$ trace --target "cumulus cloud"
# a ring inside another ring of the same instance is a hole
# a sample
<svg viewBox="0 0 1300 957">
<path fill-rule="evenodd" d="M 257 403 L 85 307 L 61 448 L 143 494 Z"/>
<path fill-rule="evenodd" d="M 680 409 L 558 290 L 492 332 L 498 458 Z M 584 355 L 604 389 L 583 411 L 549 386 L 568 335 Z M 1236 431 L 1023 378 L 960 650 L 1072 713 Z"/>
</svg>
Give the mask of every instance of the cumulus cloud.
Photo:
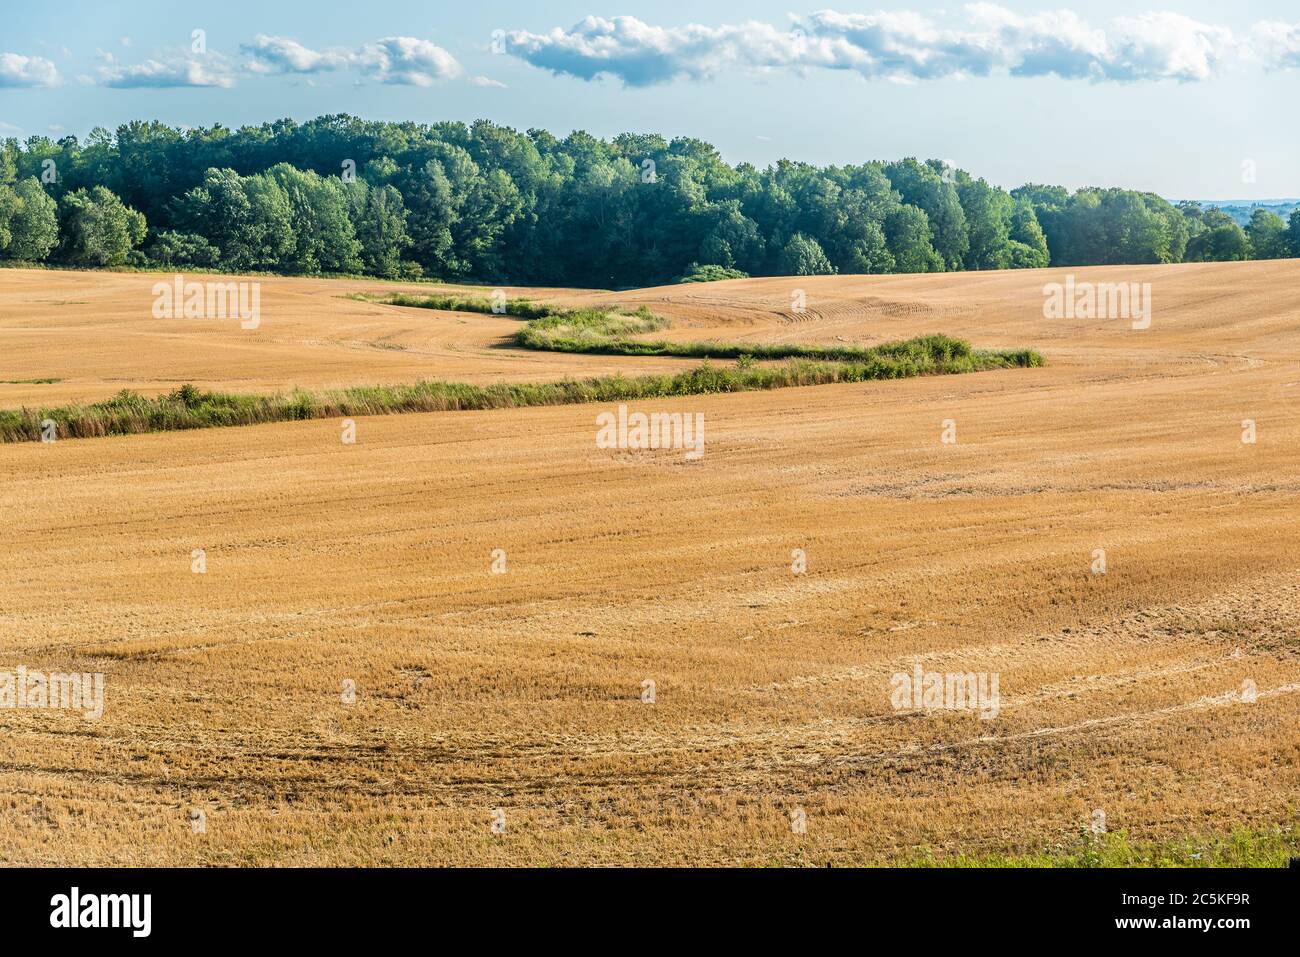
<svg viewBox="0 0 1300 957">
<path fill-rule="evenodd" d="M 348 69 L 358 71 L 362 77 L 377 83 L 426 87 L 439 80 L 463 77 L 464 69 L 452 54 L 430 41 L 411 37 L 387 37 L 362 45 L 354 50 L 314 50 L 291 38 L 259 34 L 239 47 L 241 58 L 236 66 L 217 53 L 156 58 L 131 65 L 119 65 L 111 54 L 100 52 L 104 62 L 93 82 L 115 88 L 232 87 L 239 76 L 312 75 Z"/>
<path fill-rule="evenodd" d="M 1266 67 L 1275 69 L 1300 68 L 1300 24 L 1291 24 L 1274 21 L 1264 21 L 1255 25 L 1252 32 L 1252 46 L 1256 56 Z"/>
<path fill-rule="evenodd" d="M 234 80 L 224 60 L 212 53 L 199 56 L 179 56 L 168 60 L 148 59 L 137 64 L 123 65 L 111 61 L 97 71 L 97 82 L 103 86 L 122 89 L 209 87 L 226 88 L 234 86 Z"/>
<path fill-rule="evenodd" d="M 1206 80 L 1217 74 L 1227 62 L 1238 55 L 1238 43 L 1228 28 L 1205 24 L 1175 13 L 1163 12 L 1115 19 L 1111 36 L 1111 49 L 1105 63 L 1106 79 L 1135 80 L 1153 78 L 1169 78 L 1186 81 Z"/>
<path fill-rule="evenodd" d="M 428 86 L 439 80 L 457 78 L 464 74 L 462 66 L 452 54 L 430 41 L 412 37 L 388 37 L 364 44 L 354 51 L 329 50 L 317 52 L 288 37 L 257 35 L 252 42 L 240 45 L 248 70 L 256 74 L 312 74 L 354 68 L 368 79 L 384 84 Z"/>
<path fill-rule="evenodd" d="M 53 62 L 41 57 L 31 57 L 9 52 L 0 52 L 0 88 L 13 87 L 49 87 L 57 85 L 60 81 L 59 72 Z"/>
<path fill-rule="evenodd" d="M 914 80 L 973 77 L 1004 73 L 1016 76 L 1053 76 L 1097 81 L 1204 80 L 1216 74 L 1239 50 L 1231 30 L 1172 13 L 1152 13 L 1115 19 L 1100 27 L 1067 10 L 1023 16 L 994 3 L 967 4 L 958 23 L 908 11 L 861 14 L 823 10 L 796 20 L 790 30 L 755 21 L 729 25 L 658 27 L 631 16 L 607 18 L 589 16 L 570 29 L 555 28 L 546 33 L 508 31 L 502 40 L 504 51 L 539 68 L 588 80 L 607 74 L 630 86 L 646 86 L 678 78 L 706 79 L 730 70 L 821 69 L 853 71 L 869 79 Z"/>
<path fill-rule="evenodd" d="M 365 76 L 380 83 L 401 85 L 430 86 L 437 80 L 458 78 L 464 73 L 460 63 L 446 50 L 429 41 L 410 37 L 388 37 L 364 45 L 354 58 Z"/>
<path fill-rule="evenodd" d="M 695 24 L 669 28 L 653 26 L 631 16 L 607 18 L 588 16 L 568 31 L 557 27 L 544 35 L 521 31 L 508 31 L 501 41 L 505 51 L 538 67 L 588 80 L 604 74 L 615 76 L 630 86 L 644 86 L 679 77 L 694 79 L 708 78 L 731 66 L 788 65 L 793 38 L 768 24 L 748 23 L 738 26 L 711 27 Z"/>
<path fill-rule="evenodd" d="M 316 52 L 289 38 L 258 34 L 250 43 L 241 44 L 240 50 L 248 59 L 248 67 L 252 72 L 261 74 L 280 73 L 312 74 L 346 67 L 350 61 L 348 54 L 333 52 Z"/>
</svg>

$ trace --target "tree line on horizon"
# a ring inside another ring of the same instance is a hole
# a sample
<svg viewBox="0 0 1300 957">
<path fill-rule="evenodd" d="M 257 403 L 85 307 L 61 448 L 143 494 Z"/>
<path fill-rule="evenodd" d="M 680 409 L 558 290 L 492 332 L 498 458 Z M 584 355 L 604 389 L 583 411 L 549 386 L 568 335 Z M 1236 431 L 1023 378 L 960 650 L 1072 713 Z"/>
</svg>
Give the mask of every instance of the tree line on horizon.
<svg viewBox="0 0 1300 957">
<path fill-rule="evenodd" d="M 935 159 L 822 167 L 784 159 L 766 169 L 726 163 L 714 147 L 698 139 L 627 133 L 606 141 L 577 130 L 562 140 L 538 128 L 523 133 L 488 122 L 392 123 L 335 114 L 300 124 L 287 118 L 255 127 L 178 129 L 156 121 L 132 121 L 111 132 L 96 127 L 86 139 L 35 137 L 0 142 L 0 260 L 94 267 L 123 266 L 330 274 L 618 288 L 740 276 L 895 273 L 1300 257 L 1300 210 L 1289 221 L 1260 208 L 1244 229 L 1226 213 L 1188 201 L 1173 205 L 1155 194 L 1115 188 L 1078 189 L 1032 184 L 1007 191 Z"/>
</svg>

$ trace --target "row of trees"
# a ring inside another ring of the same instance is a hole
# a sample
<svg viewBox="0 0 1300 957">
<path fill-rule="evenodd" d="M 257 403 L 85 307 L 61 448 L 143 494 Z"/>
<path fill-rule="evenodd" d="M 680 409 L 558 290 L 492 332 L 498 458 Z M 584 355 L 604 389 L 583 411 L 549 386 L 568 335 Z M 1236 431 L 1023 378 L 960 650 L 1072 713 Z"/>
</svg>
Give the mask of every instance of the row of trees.
<svg viewBox="0 0 1300 957">
<path fill-rule="evenodd" d="M 1029 184 L 1012 191 L 1012 196 L 1030 202 L 1049 243 L 1052 265 L 1075 265 L 1223 261 L 1300 257 L 1300 213 L 1292 213 L 1289 223 L 1273 212 L 1257 208 L 1244 230 L 1226 211 L 1185 201 L 1175 207 L 1159 197 L 1117 189 L 1086 189 L 1070 195 L 1064 188 Z"/>
<path fill-rule="evenodd" d="M 334 272 L 610 287 L 650 285 L 690 274 L 790 275 L 913 272 L 1300 256 L 1300 215 L 1287 222 L 1261 209 L 1245 230 L 1220 211 L 1121 189 L 1078 190 L 1031 184 L 1008 192 L 935 160 L 820 167 L 784 160 L 766 169 L 725 163 L 713 147 L 697 139 L 625 134 L 607 142 L 578 131 L 561 140 L 542 130 L 519 132 L 491 124 L 370 122 L 341 114 L 298 124 L 289 119 L 233 131 L 221 126 L 184 130 L 142 120 L 88 136 L 0 143 L 0 258 L 93 265 L 146 264 L 305 273 Z"/>
</svg>

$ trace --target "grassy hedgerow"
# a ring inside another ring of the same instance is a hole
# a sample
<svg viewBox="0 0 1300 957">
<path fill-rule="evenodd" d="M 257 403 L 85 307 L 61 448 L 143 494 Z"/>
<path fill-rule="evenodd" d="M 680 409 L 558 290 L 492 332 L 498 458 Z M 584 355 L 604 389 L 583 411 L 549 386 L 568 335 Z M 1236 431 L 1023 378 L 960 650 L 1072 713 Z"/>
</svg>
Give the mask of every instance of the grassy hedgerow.
<svg viewBox="0 0 1300 957">
<path fill-rule="evenodd" d="M 654 314 L 645 306 L 630 314 L 607 308 L 568 309 L 524 299 L 503 301 L 497 308 L 505 310 L 505 314 L 529 320 L 515 335 L 516 344 L 534 350 L 594 354 L 729 360 L 748 359 L 770 361 L 794 359 L 868 364 L 883 355 L 917 354 L 929 350 L 946 361 L 955 362 L 971 352 L 969 343 L 939 335 L 879 346 L 825 346 L 821 345 L 701 342 L 679 342 L 633 338 L 671 326 L 670 319 Z M 444 310 L 494 313 L 492 300 L 443 295 L 413 296 L 400 294 L 377 297 L 360 295 L 353 298 L 393 305 Z M 1022 350 L 1013 366 L 1041 366 L 1043 357 L 1031 350 Z"/>
<path fill-rule="evenodd" d="M 606 307 L 572 309 L 520 298 L 495 301 L 487 298 L 452 295 L 425 295 L 391 294 L 379 296 L 364 294 L 355 294 L 347 297 L 361 301 L 412 308 L 505 315 L 530 321 L 528 325 L 538 333 L 565 330 L 607 338 L 643 333 L 669 327 L 669 319 L 652 314 L 644 305 L 633 313 L 622 313 Z"/>
<path fill-rule="evenodd" d="M 972 350 L 968 343 L 942 336 L 930 336 L 872 348 L 854 361 L 827 362 L 798 358 L 779 364 L 759 365 L 751 360 L 726 368 L 705 363 L 690 371 L 628 377 L 621 375 L 535 384 L 505 383 L 486 385 L 432 381 L 403 385 L 360 387 L 317 392 L 298 390 L 288 393 L 259 395 L 206 392 L 188 384 L 167 395 L 150 398 L 126 390 L 106 401 L 40 409 L 0 410 L 0 442 L 40 441 L 43 421 L 53 421 L 58 438 L 101 436 L 328 418 L 419 412 L 491 409 L 617 401 L 770 389 L 1041 365 L 1041 356 L 1030 350 L 1003 352 Z"/>
<path fill-rule="evenodd" d="M 529 320 L 546 318 L 563 311 L 558 308 L 526 299 L 508 299 L 495 304 L 491 298 L 442 294 L 414 295 L 401 293 L 381 296 L 357 294 L 346 297 L 360 301 L 414 308 L 487 314 L 501 314 Z"/>
<path fill-rule="evenodd" d="M 667 327 L 668 320 L 651 314 L 644 308 L 633 315 L 616 315 L 595 310 L 553 315 L 527 323 L 515 336 L 516 343 L 524 347 L 541 350 L 580 353 L 729 360 L 803 360 L 868 364 L 883 356 L 916 358 L 922 355 L 948 362 L 956 362 L 972 354 L 971 346 L 964 341 L 940 335 L 875 346 L 834 346 L 791 344 L 692 342 L 635 339 L 629 337 Z M 1042 356 L 1031 350 L 1022 350 L 1013 365 L 1027 366 L 1042 365 Z"/>
</svg>

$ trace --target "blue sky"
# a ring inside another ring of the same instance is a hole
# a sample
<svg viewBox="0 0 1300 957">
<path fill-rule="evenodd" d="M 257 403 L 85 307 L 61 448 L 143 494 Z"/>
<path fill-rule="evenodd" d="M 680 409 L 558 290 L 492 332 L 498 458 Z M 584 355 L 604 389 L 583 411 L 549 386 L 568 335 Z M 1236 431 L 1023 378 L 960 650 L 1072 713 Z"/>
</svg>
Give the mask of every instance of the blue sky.
<svg viewBox="0 0 1300 957">
<path fill-rule="evenodd" d="M 562 135 L 577 127 L 605 137 L 626 130 L 697 136 L 717 145 L 728 160 L 766 164 L 784 156 L 824 164 L 914 156 L 948 159 L 1007 188 L 1029 181 L 1142 188 L 1173 198 L 1242 199 L 1300 196 L 1300 6 L 1279 0 L 1226 4 L 1184 0 L 1144 6 L 1106 0 L 935 5 L 915 2 L 828 2 L 805 7 L 763 0 L 621 4 L 609 0 L 449 3 L 385 0 L 381 3 L 229 0 L 223 4 L 146 1 L 112 4 L 64 1 L 56 6 L 7 3 L 0 40 L 0 136 L 65 135 L 142 117 L 189 125 L 242 124 L 339 112 L 396 120 L 489 119 L 522 129 L 542 127 Z M 205 50 L 194 52 L 193 30 L 204 30 Z"/>
</svg>

